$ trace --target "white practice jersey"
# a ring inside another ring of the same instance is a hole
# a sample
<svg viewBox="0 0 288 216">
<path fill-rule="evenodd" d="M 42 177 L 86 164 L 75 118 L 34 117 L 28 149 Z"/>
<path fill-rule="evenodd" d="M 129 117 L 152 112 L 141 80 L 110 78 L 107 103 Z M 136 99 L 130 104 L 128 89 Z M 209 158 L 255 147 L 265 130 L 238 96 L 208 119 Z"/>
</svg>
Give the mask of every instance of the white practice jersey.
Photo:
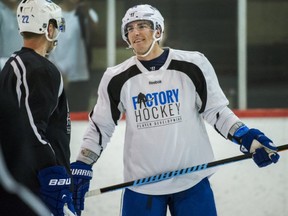
<svg viewBox="0 0 288 216">
<path fill-rule="evenodd" d="M 204 55 L 198 52 L 192 52 L 169 49 L 168 59 L 159 70 L 148 71 L 135 56 L 116 66 L 107 69 L 99 85 L 98 100 L 90 117 L 89 126 L 84 137 L 83 147 L 96 152 L 99 156 L 108 143 L 118 121 L 124 112 L 126 116 L 126 129 L 124 145 L 124 181 L 130 181 L 163 173 L 193 166 L 213 161 L 214 157 L 212 149 L 204 123 L 204 119 L 226 138 L 233 124 L 239 120 L 227 106 L 228 102 L 219 85 L 214 69 Z M 204 178 L 210 175 L 214 172 L 211 168 L 203 171 L 177 177 L 156 183 L 130 188 L 140 193 L 151 194 L 166 194 L 178 192 L 192 187 Z"/>
</svg>

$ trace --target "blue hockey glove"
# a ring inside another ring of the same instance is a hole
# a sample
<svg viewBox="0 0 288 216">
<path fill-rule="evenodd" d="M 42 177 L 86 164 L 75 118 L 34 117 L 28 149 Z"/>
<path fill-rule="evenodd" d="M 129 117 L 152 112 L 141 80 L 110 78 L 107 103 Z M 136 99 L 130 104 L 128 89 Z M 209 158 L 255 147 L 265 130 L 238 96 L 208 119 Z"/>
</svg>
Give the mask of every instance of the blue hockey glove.
<svg viewBox="0 0 288 216">
<path fill-rule="evenodd" d="M 237 130 L 236 131 L 233 136 L 233 141 L 239 144 L 240 144 L 240 149 L 243 153 L 247 154 L 248 153 L 253 153 L 253 159 L 256 164 L 260 167 L 264 167 L 272 163 L 272 162 L 276 164 L 280 157 L 278 153 L 277 152 L 277 148 L 269 138 L 264 135 L 264 133 L 257 129 L 249 129 L 247 126 L 243 125 Z"/>
<path fill-rule="evenodd" d="M 63 166 L 53 166 L 40 170 L 38 174 L 38 178 L 40 183 L 40 195 L 44 203 L 47 205 L 54 216 L 64 216 L 64 205 L 66 205 L 71 212 L 76 215 L 75 210 L 73 204 L 72 196 L 72 192 L 70 191 L 71 179 L 66 170 Z"/>
<path fill-rule="evenodd" d="M 81 214 L 81 211 L 84 210 L 84 206 L 85 196 L 86 193 L 89 189 L 90 184 L 90 180 L 91 180 L 93 175 L 92 166 L 82 162 L 78 161 L 71 163 L 71 170 L 73 178 L 74 189 L 73 194 L 73 200 L 76 212 L 78 216 L 82 215 Z"/>
</svg>

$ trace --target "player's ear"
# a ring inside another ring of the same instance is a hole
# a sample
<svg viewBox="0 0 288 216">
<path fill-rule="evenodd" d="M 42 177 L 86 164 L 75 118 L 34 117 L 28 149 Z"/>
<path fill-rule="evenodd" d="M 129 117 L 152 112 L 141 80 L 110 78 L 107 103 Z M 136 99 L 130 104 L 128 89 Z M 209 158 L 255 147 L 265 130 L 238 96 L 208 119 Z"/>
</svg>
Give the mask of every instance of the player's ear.
<svg viewBox="0 0 288 216">
<path fill-rule="evenodd" d="M 155 34 L 156 38 L 159 38 L 161 35 L 161 30 L 159 29 L 156 30 L 156 36 Z"/>
<path fill-rule="evenodd" d="M 47 29 L 48 33 L 48 37 L 51 39 L 52 39 L 54 35 L 55 29 L 54 25 L 51 23 L 50 22 Z"/>
</svg>

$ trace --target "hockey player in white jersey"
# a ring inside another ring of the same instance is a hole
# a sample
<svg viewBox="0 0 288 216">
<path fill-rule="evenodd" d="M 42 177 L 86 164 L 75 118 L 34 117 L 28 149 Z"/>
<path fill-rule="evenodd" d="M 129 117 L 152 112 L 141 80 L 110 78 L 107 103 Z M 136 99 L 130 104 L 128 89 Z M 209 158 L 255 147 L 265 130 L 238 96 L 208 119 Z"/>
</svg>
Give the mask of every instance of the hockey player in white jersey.
<svg viewBox="0 0 288 216">
<path fill-rule="evenodd" d="M 242 153 L 254 153 L 253 158 L 255 162 L 260 168 L 278 162 L 279 156 L 277 150 L 272 141 L 257 129 L 249 129 L 228 107 L 228 101 L 220 87 L 213 67 L 202 53 L 178 50 L 170 48 L 162 48 L 160 44 L 164 31 L 164 19 L 157 9 L 149 5 L 144 4 L 135 6 L 129 9 L 122 20 L 122 36 L 135 55 L 117 66 L 108 68 L 105 73 L 99 86 L 97 103 L 90 115 L 89 126 L 85 134 L 79 155 L 76 162 L 72 166 L 72 170 L 90 168 L 97 161 L 113 134 L 116 125 L 122 114 L 126 114 L 126 131 L 124 145 L 124 178 L 125 182 L 179 169 L 213 161 L 214 156 L 205 127 L 204 120 L 212 125 L 219 134 L 239 145 Z M 214 198 L 209 182 L 209 176 L 214 173 L 212 169 L 190 174 L 151 184 L 124 189 L 123 196 L 121 214 L 127 216 L 143 215 L 158 216 L 165 216 L 168 207 L 172 216 L 195 216 L 206 215 L 213 216 L 217 214 Z M 82 210 L 84 206 L 84 195 L 89 187 L 89 179 L 81 179 L 81 175 L 77 175 L 75 198 L 79 200 Z M 85 184 L 85 191 L 76 190 Z"/>
</svg>

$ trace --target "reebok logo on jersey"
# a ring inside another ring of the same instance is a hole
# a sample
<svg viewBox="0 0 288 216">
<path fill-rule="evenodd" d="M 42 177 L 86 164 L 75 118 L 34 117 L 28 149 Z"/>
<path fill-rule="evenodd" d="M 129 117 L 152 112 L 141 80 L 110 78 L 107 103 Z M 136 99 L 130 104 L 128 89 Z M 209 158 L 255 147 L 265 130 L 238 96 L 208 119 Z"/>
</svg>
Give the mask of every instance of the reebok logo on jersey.
<svg viewBox="0 0 288 216">
<path fill-rule="evenodd" d="M 153 92 L 145 94 L 141 92 L 136 96 L 132 96 L 132 101 L 135 115 L 135 119 L 137 124 L 138 129 L 146 128 L 163 126 L 177 123 L 182 121 L 180 113 L 179 89 L 172 89 L 158 92 Z"/>
<path fill-rule="evenodd" d="M 53 186 L 64 185 L 70 185 L 71 183 L 71 178 L 67 178 L 65 179 L 51 179 L 49 183 L 49 186 Z"/>
<path fill-rule="evenodd" d="M 155 84 L 159 84 L 163 82 L 161 80 L 157 80 L 155 81 L 149 81 L 150 86 L 151 85 Z"/>
</svg>

